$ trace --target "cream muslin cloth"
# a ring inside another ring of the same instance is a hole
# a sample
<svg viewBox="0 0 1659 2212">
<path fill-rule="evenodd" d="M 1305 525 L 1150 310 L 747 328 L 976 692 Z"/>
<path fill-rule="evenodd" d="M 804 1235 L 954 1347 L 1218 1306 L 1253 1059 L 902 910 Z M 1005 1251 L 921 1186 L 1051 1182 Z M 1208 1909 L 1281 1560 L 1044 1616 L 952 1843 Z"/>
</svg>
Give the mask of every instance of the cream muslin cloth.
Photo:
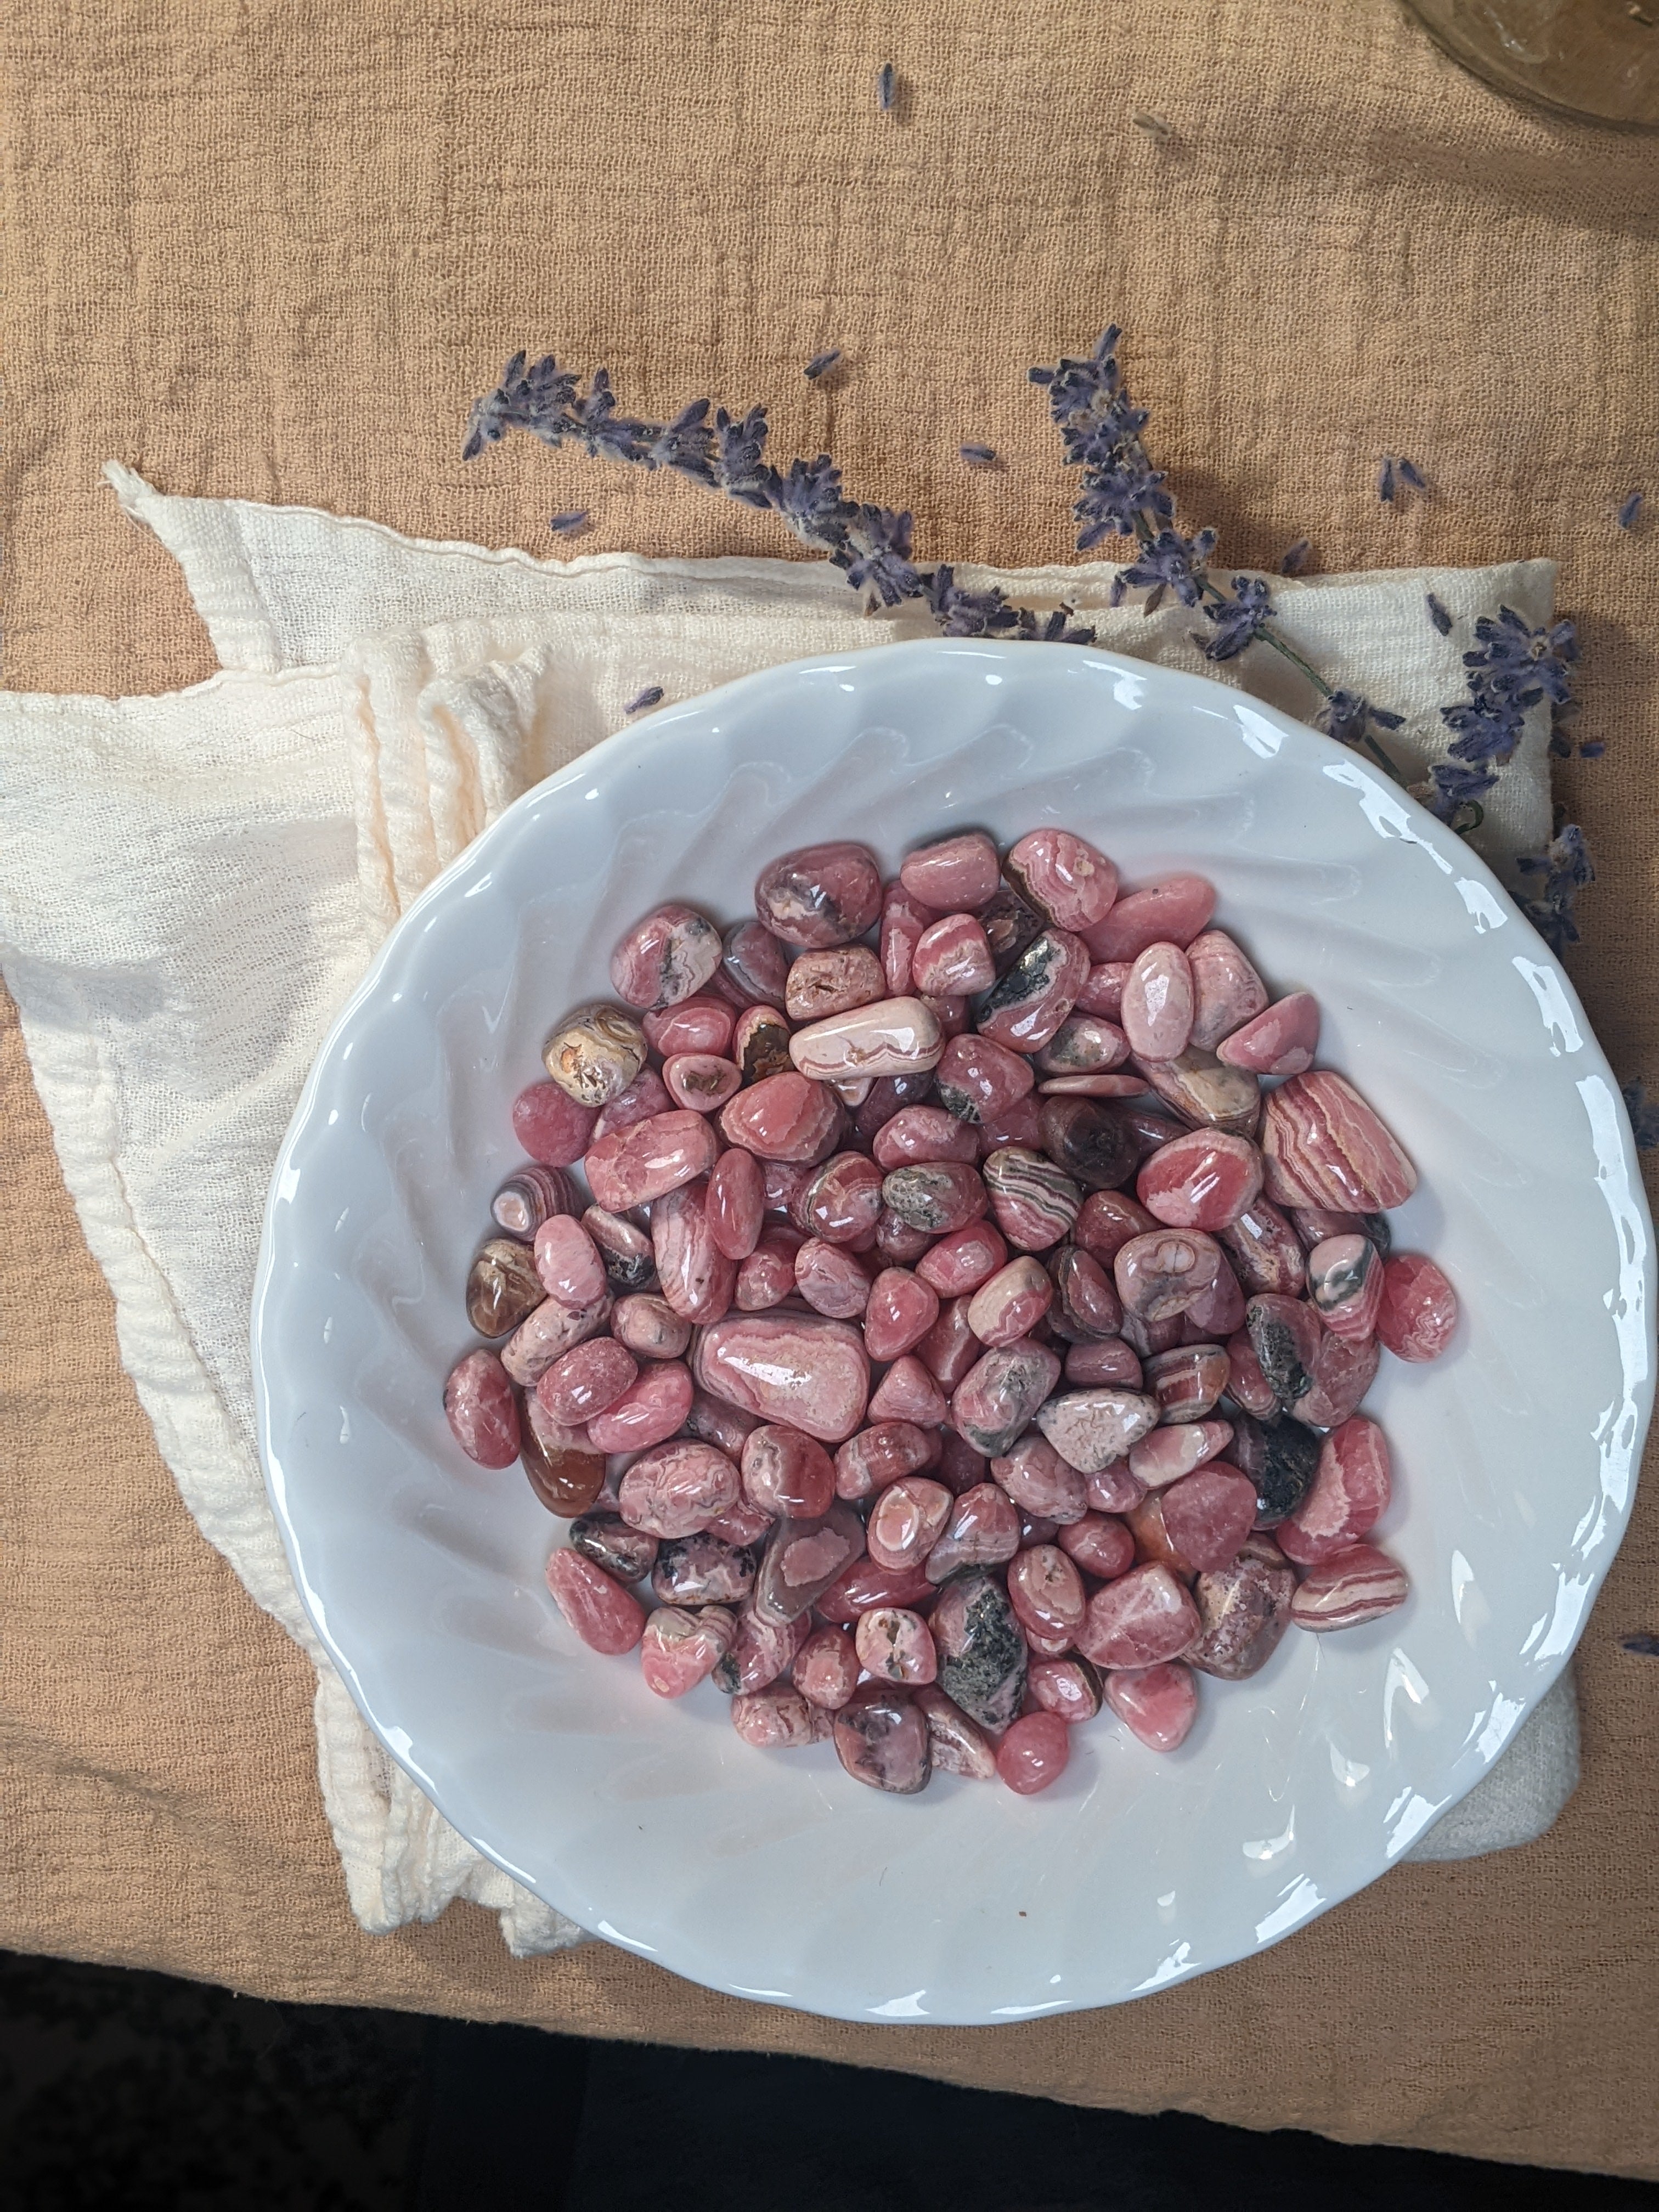
<svg viewBox="0 0 1659 2212">
<path fill-rule="evenodd" d="M 650 684 L 678 700 L 778 661 L 923 633 L 923 624 L 862 617 L 841 577 L 823 565 L 760 560 L 653 561 L 621 554 L 546 563 L 521 552 L 412 541 L 371 522 L 244 501 L 168 498 L 112 464 L 122 503 L 177 555 L 226 672 L 181 694 L 119 700 L 0 695 L 0 954 L 66 1179 L 91 1248 L 114 1292 L 121 1353 L 190 1512 L 252 1593 L 313 1659 L 319 1780 L 356 1916 L 371 1932 L 435 1916 L 458 1895 L 498 1910 L 507 1946 L 522 1957 L 580 1941 L 582 1932 L 476 1854 L 378 1746 L 308 1627 L 267 1504 L 254 1443 L 247 1319 L 266 1181 L 308 1066 L 332 1017 L 403 907 L 515 796 L 619 726 L 626 701 Z M 1462 693 L 1462 651 L 1474 617 L 1509 603 L 1536 624 L 1552 612 L 1553 568 L 1534 561 L 1484 570 L 1392 571 L 1278 586 L 1285 630 L 1327 676 L 1408 714 L 1398 750 L 1425 760 L 1443 747 L 1437 709 Z M 1577 1714 L 1570 1676 L 1562 1679 L 1486 1781 L 1415 1846 L 1413 1859 L 1466 1857 L 1530 1840 L 1552 1823 L 1577 1782 Z M 1297 714 L 1311 706 L 1302 680 L 1260 649 L 1218 671 L 1200 659 L 1185 611 L 1105 610 L 1113 568 L 1097 565 L 998 574 L 1021 598 L 1086 607 L 1113 648 L 1221 675 Z M 1547 728 L 1537 715 L 1484 839 L 1500 868 L 1548 836 Z M 1428 589 L 1459 619 L 1447 641 L 1425 619 Z"/>
</svg>

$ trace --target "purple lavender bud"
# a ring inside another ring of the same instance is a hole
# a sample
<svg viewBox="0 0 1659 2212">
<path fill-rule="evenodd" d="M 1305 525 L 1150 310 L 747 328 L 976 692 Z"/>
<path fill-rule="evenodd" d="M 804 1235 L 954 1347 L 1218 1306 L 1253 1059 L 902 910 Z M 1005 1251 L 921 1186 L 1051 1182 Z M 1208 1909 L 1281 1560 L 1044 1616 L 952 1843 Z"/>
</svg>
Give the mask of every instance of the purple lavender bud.
<svg viewBox="0 0 1659 2212">
<path fill-rule="evenodd" d="M 1425 605 L 1429 617 L 1437 631 L 1443 636 L 1449 635 L 1453 626 L 1453 617 L 1432 592 L 1425 594 Z"/>
<path fill-rule="evenodd" d="M 884 112 L 890 112 L 894 106 L 896 95 L 896 70 L 891 62 L 883 64 L 878 71 L 877 83 L 878 108 Z"/>
<path fill-rule="evenodd" d="M 1638 489 L 1631 492 L 1621 504 L 1618 511 L 1617 519 L 1618 526 L 1622 530 L 1629 530 L 1634 526 L 1644 505 L 1645 494 Z"/>
<path fill-rule="evenodd" d="M 1659 1635 L 1644 1632 L 1632 1635 L 1621 1639 L 1621 1649 L 1635 1656 L 1652 1657 L 1659 1657 Z"/>
<path fill-rule="evenodd" d="M 586 509 L 562 511 L 550 519 L 549 528 L 555 534 L 573 535 L 583 531 L 589 519 L 589 511 Z"/>
<path fill-rule="evenodd" d="M 1288 576 L 1298 574 L 1304 566 L 1311 549 L 1310 540 L 1304 538 L 1299 539 L 1288 548 L 1281 557 L 1279 568 L 1281 574 Z"/>
<path fill-rule="evenodd" d="M 660 702 L 665 695 L 663 686 L 647 686 L 623 707 L 623 714 L 630 716 L 653 708 Z"/>
<path fill-rule="evenodd" d="M 1635 1081 L 1621 1086 L 1621 1093 L 1630 1119 L 1633 1138 L 1638 1150 L 1648 1150 L 1659 1146 L 1659 1104 L 1647 1100 L 1642 1082 Z M 1642 1638 L 1644 1643 L 1659 1646 L 1659 1638 Z M 1657 1650 L 1644 1652 L 1643 1656 L 1659 1656 Z"/>
<path fill-rule="evenodd" d="M 1581 744 L 1578 749 L 1579 757 L 1586 759 L 1597 759 L 1604 755 L 1606 748 L 1604 741 L 1592 741 Z"/>
<path fill-rule="evenodd" d="M 1393 457 L 1385 456 L 1379 469 L 1377 479 L 1377 495 L 1381 502 L 1392 504 L 1395 496 L 1395 465 Z"/>
<path fill-rule="evenodd" d="M 1427 487 L 1425 480 L 1413 463 L 1403 457 L 1399 459 L 1397 465 L 1400 482 L 1416 490 L 1426 490 Z"/>
<path fill-rule="evenodd" d="M 965 443 L 959 447 L 959 454 L 963 460 L 973 465 L 985 466 L 994 463 L 997 458 L 996 449 L 988 444 L 975 443 Z"/>
<path fill-rule="evenodd" d="M 842 349 L 834 348 L 816 355 L 805 368 L 805 376 L 810 380 L 817 381 L 829 372 L 842 359 Z"/>
</svg>

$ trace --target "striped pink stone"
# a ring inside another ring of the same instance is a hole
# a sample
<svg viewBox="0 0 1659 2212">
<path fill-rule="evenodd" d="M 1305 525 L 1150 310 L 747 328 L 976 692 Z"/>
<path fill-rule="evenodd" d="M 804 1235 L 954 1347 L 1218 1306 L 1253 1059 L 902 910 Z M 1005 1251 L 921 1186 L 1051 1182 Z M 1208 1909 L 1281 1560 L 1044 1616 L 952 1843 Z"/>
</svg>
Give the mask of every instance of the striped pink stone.
<svg viewBox="0 0 1659 2212">
<path fill-rule="evenodd" d="M 1369 1532 L 1387 1509 L 1390 1497 L 1390 1457 L 1385 1437 L 1376 1422 L 1355 1415 L 1323 1438 L 1314 1483 L 1274 1534 L 1286 1558 L 1309 1567 L 1351 1548 Z"/>
<path fill-rule="evenodd" d="M 788 1423 L 825 1443 L 839 1443 L 851 1436 L 862 1422 L 869 1387 L 869 1359 L 860 1334 L 842 1322 L 793 1314 L 787 1316 L 726 1316 L 702 1331 L 693 1349 L 693 1371 L 696 1382 L 713 1395 L 763 1420 Z"/>
<path fill-rule="evenodd" d="M 1270 1006 L 1228 1036 L 1216 1047 L 1218 1057 L 1226 1064 L 1261 1074 L 1287 1075 L 1302 1073 L 1311 1066 L 1319 1036 L 1321 1018 L 1318 1001 L 1309 993 L 1294 993 Z"/>
<path fill-rule="evenodd" d="M 1298 1585 L 1291 1602 L 1290 1617 L 1293 1626 L 1322 1632 L 1361 1625 L 1394 1611 L 1405 1603 L 1410 1587 L 1404 1570 L 1377 1548 L 1364 1543 L 1352 1546 L 1310 1568 Z"/>
<path fill-rule="evenodd" d="M 1402 1204 L 1418 1185 L 1415 1168 L 1385 1125 L 1350 1083 L 1334 1071 L 1322 1069 L 1293 1076 L 1268 1096 L 1264 1109 L 1260 1140 L 1265 1160 L 1265 1187 L 1269 1198 L 1279 1205 L 1342 1209 L 1363 1213 L 1385 1210 Z"/>
</svg>

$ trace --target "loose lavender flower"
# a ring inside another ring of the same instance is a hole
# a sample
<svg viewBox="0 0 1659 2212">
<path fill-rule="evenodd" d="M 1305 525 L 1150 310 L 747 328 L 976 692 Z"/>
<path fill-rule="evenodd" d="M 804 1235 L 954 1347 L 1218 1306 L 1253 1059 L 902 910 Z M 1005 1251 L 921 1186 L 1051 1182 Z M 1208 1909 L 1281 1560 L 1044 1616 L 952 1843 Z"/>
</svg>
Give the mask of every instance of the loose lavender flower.
<svg viewBox="0 0 1659 2212">
<path fill-rule="evenodd" d="M 1373 725 L 1390 732 L 1403 726 L 1404 717 L 1379 709 L 1363 696 L 1343 688 L 1330 693 L 1316 717 L 1316 726 L 1340 743 L 1352 747 L 1364 744 Z"/>
<path fill-rule="evenodd" d="M 836 348 L 818 353 L 806 365 L 803 374 L 808 380 L 817 381 L 828 373 L 842 359 L 842 349 Z"/>
<path fill-rule="evenodd" d="M 1456 734 L 1448 750 L 1455 758 L 1468 763 L 1506 763 L 1512 756 L 1524 730 L 1525 702 L 1482 690 L 1475 691 L 1469 702 L 1442 709 L 1442 718 Z"/>
<path fill-rule="evenodd" d="M 1484 813 L 1484 799 L 1498 781 L 1495 769 L 1450 761 L 1434 764 L 1424 801 L 1429 811 L 1443 822 L 1463 831 L 1478 826 Z M 1468 820 L 1462 819 L 1472 809 Z"/>
<path fill-rule="evenodd" d="M 1541 854 L 1521 858 L 1516 864 L 1523 872 L 1543 878 L 1536 896 L 1522 902 L 1522 911 L 1557 956 L 1581 938 L 1573 911 L 1577 892 L 1594 880 L 1595 872 L 1581 827 L 1566 823 Z"/>
<path fill-rule="evenodd" d="M 1166 528 L 1144 542 L 1136 560 L 1121 572 L 1121 581 L 1130 587 L 1167 588 L 1188 608 L 1197 607 L 1200 599 L 1200 576 L 1218 538 L 1214 531 L 1206 528 L 1189 538 L 1176 530 Z"/>
<path fill-rule="evenodd" d="M 1628 531 L 1636 524 L 1644 502 L 1645 495 L 1642 490 L 1637 489 L 1631 492 L 1619 507 L 1616 521 L 1620 529 Z"/>
<path fill-rule="evenodd" d="M 1426 481 L 1415 466 L 1410 460 L 1402 457 L 1396 462 L 1400 482 L 1413 489 L 1427 490 Z"/>
<path fill-rule="evenodd" d="M 1021 614 L 995 586 L 978 592 L 956 584 L 954 568 L 942 563 L 927 577 L 925 594 L 931 614 L 945 635 L 979 636 L 1005 634 L 1017 627 Z"/>
<path fill-rule="evenodd" d="M 1285 551 L 1280 559 L 1279 574 L 1288 576 L 1298 574 L 1304 568 L 1311 550 L 1310 541 L 1306 537 L 1297 540 Z"/>
<path fill-rule="evenodd" d="M 1162 118 L 1146 112 L 1135 112 L 1132 118 L 1134 126 L 1145 132 L 1158 144 L 1167 144 L 1172 142 L 1176 135 L 1172 125 Z"/>
<path fill-rule="evenodd" d="M 722 407 L 716 410 L 714 429 L 715 456 L 714 476 L 720 488 L 739 502 L 761 509 L 772 504 L 769 491 L 775 473 L 764 466 L 763 452 L 769 432 L 766 408 L 757 405 L 738 418 Z"/>
<path fill-rule="evenodd" d="M 772 504 L 791 529 L 808 543 L 834 552 L 845 544 L 848 507 L 842 497 L 841 474 L 829 455 L 821 454 L 810 463 L 797 458 L 782 475 L 774 474 L 769 489 Z"/>
<path fill-rule="evenodd" d="M 1559 705 L 1566 705 L 1572 697 L 1567 669 L 1577 658 L 1577 627 L 1569 619 L 1534 629 L 1515 610 L 1502 606 L 1497 621 L 1483 617 L 1476 623 L 1477 650 L 1464 654 L 1465 666 L 1481 672 L 1471 680 L 1473 689 L 1530 706 L 1546 696 Z"/>
<path fill-rule="evenodd" d="M 1659 1103 L 1647 1099 L 1643 1084 L 1638 1080 L 1621 1086 L 1621 1093 L 1630 1118 L 1634 1142 L 1639 1150 L 1659 1148 Z"/>
<path fill-rule="evenodd" d="M 654 707 L 660 702 L 665 696 L 664 687 L 659 685 L 645 687 L 623 708 L 624 714 L 630 716 Z"/>
<path fill-rule="evenodd" d="M 1449 635 L 1453 625 L 1453 617 L 1436 595 L 1431 592 L 1425 594 L 1425 606 L 1430 619 L 1435 629 L 1443 637 Z"/>
<path fill-rule="evenodd" d="M 1383 503 L 1393 503 L 1395 498 L 1395 464 L 1393 457 L 1384 456 L 1379 469 L 1376 485 L 1378 500 Z"/>
<path fill-rule="evenodd" d="M 958 449 L 960 458 L 971 465 L 988 466 L 994 463 L 998 458 L 996 449 L 988 444 L 977 443 L 963 443 Z"/>
<path fill-rule="evenodd" d="M 1204 612 L 1215 629 L 1212 637 L 1194 633 L 1206 657 L 1217 662 L 1235 659 L 1252 643 L 1273 611 L 1265 580 L 1240 575 L 1232 578 L 1232 599 L 1205 603 Z"/>
<path fill-rule="evenodd" d="M 1621 1639 L 1621 1649 L 1635 1656 L 1652 1657 L 1659 1657 L 1659 1635 L 1644 1632 L 1638 1632 Z"/>
<path fill-rule="evenodd" d="M 845 569 L 849 583 L 866 592 L 869 600 L 891 606 L 916 595 L 922 590 L 922 577 L 911 561 L 913 516 L 866 503 L 859 507 L 848 531 L 846 553 L 833 556 Z"/>
<path fill-rule="evenodd" d="M 589 510 L 584 509 L 562 511 L 550 518 L 549 528 L 553 533 L 567 535 L 575 534 L 584 528 L 589 520 Z"/>
<path fill-rule="evenodd" d="M 896 96 L 896 70 L 891 62 L 883 64 L 878 72 L 877 87 L 878 108 L 884 112 L 890 112 L 894 106 Z"/>
<path fill-rule="evenodd" d="M 645 459 L 647 466 L 672 468 L 708 487 L 715 484 L 714 434 L 708 422 L 709 402 L 705 399 L 693 402 L 651 435 Z"/>
</svg>

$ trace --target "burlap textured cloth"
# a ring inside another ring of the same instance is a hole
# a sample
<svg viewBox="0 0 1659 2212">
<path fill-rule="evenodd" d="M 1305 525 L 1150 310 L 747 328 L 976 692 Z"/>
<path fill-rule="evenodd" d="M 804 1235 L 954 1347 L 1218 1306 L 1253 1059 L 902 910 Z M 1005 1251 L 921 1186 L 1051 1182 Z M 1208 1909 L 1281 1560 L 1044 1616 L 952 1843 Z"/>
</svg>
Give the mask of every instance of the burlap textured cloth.
<svg viewBox="0 0 1659 2212">
<path fill-rule="evenodd" d="M 463 470 L 459 414 L 520 342 L 599 362 L 647 410 L 701 393 L 769 401 L 786 451 L 832 445 L 855 485 L 915 508 L 922 551 L 1012 562 L 1055 557 L 1066 544 L 1064 477 L 1023 369 L 1118 318 L 1185 510 L 1252 566 L 1306 532 L 1324 568 L 1557 555 L 1588 646 L 1587 717 L 1610 751 L 1563 779 L 1601 867 L 1577 975 L 1616 1067 L 1659 1073 L 1655 948 L 1653 539 L 1612 520 L 1654 451 L 1650 302 L 1659 267 L 1659 178 L 1652 143 L 1527 114 L 1458 74 L 1386 0 L 1315 12 L 1262 0 L 959 0 L 950 10 L 846 0 L 584 10 L 553 1 L 15 0 L 5 17 L 6 683 L 26 690 L 156 690 L 207 675 L 213 659 L 166 555 L 112 514 L 97 471 L 117 452 L 174 489 L 264 496 L 374 515 L 412 532 L 538 547 L 553 508 L 590 506 L 593 545 L 685 553 L 775 550 L 768 526 L 696 491 L 513 446 Z M 306 1665 L 189 1524 L 117 1359 L 106 1291 L 80 1240 L 13 1030 L 0 1057 L 5 1239 L 0 1256 L 0 1605 L 5 1620 L 0 1942 L 158 1966 L 280 1996 L 374 2002 L 692 2043 L 796 2050 L 1078 2100 L 1659 2177 L 1659 1905 L 1646 1879 L 1659 1775 L 1659 1668 L 1618 1649 L 1658 1607 L 1659 1487 L 1650 1483 L 1581 1650 L 1585 1780 L 1557 1826 L 1528 1849 L 1449 1868 L 1406 1869 L 1261 1959 L 1122 2010 L 989 2031 L 855 2028 L 712 1997 L 608 1949 L 516 1965 L 474 1908 L 375 1941 L 349 1922 L 315 1795 Z M 1372 479 L 1382 451 L 1411 454 L 1436 489 L 1396 512 L 1377 507 Z M 838 343 L 848 367 L 827 390 L 800 378 L 805 359 Z M 956 458 L 964 437 L 997 445 L 1006 467 L 971 474 Z M 902 89 L 891 116 L 876 110 L 875 70 L 892 59 Z"/>
</svg>

